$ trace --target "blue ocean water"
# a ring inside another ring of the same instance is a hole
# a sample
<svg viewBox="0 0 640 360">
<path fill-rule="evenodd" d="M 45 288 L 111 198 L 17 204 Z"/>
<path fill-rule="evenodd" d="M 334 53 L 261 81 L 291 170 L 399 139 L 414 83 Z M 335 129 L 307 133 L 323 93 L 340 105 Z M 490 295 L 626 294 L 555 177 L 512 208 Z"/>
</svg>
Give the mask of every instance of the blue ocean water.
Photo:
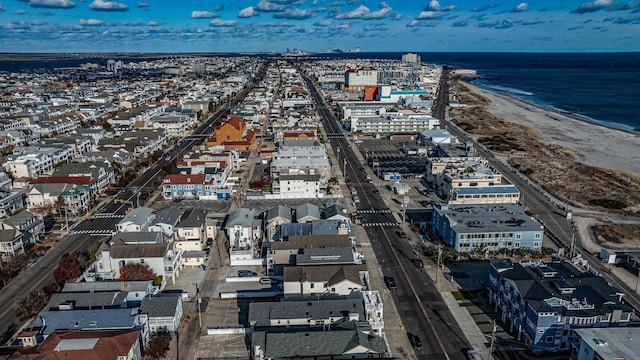
<svg viewBox="0 0 640 360">
<path fill-rule="evenodd" d="M 585 119 L 608 126 L 631 131 L 640 132 L 640 53 L 420 53 L 423 62 L 447 65 L 459 68 L 468 68 L 477 70 L 478 76 L 473 82 L 488 89 L 501 92 L 537 105 L 574 113 Z M 0 71 L 14 71 L 44 67 L 49 68 L 69 66 L 76 66 L 84 62 L 107 63 L 105 58 L 76 58 L 72 59 L 48 61 L 0 61 Z M 347 53 L 323 54 L 320 56 L 344 58 L 400 59 L 403 53 Z"/>
</svg>

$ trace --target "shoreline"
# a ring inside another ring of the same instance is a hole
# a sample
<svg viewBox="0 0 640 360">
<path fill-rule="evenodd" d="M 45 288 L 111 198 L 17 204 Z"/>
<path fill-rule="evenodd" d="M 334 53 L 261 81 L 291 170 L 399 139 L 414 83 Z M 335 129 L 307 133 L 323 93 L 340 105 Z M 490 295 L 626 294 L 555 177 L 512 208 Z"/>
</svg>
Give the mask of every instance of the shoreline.
<svg viewBox="0 0 640 360">
<path fill-rule="evenodd" d="M 554 113 L 579 121 L 592 125 L 599 126 L 612 130 L 620 131 L 635 135 L 640 137 L 640 130 L 629 129 L 631 126 L 624 125 L 620 124 L 620 128 L 610 124 L 618 124 L 606 121 L 594 119 L 586 115 L 558 108 L 551 106 L 547 106 L 523 99 L 507 92 L 499 91 L 490 87 L 479 84 L 472 83 L 473 79 L 468 80 L 463 78 L 459 80 L 464 84 L 471 87 L 472 86 L 494 94 L 498 96 L 503 96 L 516 101 L 521 102 L 529 106 L 541 109 L 542 110 Z"/>
<path fill-rule="evenodd" d="M 543 138 L 543 143 L 562 145 L 572 149 L 575 153 L 577 160 L 589 165 L 601 168 L 611 168 L 625 171 L 640 176 L 640 164 L 637 160 L 637 155 L 640 151 L 640 133 L 607 126 L 587 120 L 570 113 L 566 113 L 546 108 L 503 93 L 488 89 L 461 79 L 461 83 L 474 93 L 485 97 L 492 102 L 486 106 L 487 111 L 509 122 L 523 125 L 529 127 L 539 133 Z"/>
</svg>

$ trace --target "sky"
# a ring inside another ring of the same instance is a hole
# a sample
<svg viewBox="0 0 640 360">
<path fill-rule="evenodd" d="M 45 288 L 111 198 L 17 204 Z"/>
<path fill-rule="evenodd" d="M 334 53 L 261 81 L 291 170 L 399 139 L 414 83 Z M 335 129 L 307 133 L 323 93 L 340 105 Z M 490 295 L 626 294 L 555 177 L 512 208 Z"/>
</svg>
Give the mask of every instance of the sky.
<svg viewBox="0 0 640 360">
<path fill-rule="evenodd" d="M 640 51 L 640 0 L 601 0 L 585 1 L 563 0 L 532 0 L 528 2 L 497 0 L 439 0 L 426 1 L 404 0 L 370 1 L 364 0 L 71 0 L 0 0 L 0 52 L 79 52 L 282 52 L 292 48 L 310 51 L 358 49 L 364 52 L 395 51 L 434 52 L 611 52 Z"/>
</svg>

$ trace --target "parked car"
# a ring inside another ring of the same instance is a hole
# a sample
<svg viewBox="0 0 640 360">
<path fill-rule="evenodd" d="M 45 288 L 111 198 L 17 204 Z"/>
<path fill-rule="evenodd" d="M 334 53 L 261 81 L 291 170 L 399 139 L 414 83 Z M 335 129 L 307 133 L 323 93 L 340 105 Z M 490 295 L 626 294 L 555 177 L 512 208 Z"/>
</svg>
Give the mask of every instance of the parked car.
<svg viewBox="0 0 640 360">
<path fill-rule="evenodd" d="M 273 284 L 277 283 L 277 280 L 267 277 L 261 277 L 259 281 L 260 284 Z"/>
<path fill-rule="evenodd" d="M 399 237 L 402 238 L 406 238 L 406 233 L 403 231 L 398 231 L 396 232 Z"/>
<path fill-rule="evenodd" d="M 396 282 L 394 278 L 390 276 L 385 276 L 384 279 L 385 283 L 389 289 L 393 291 L 397 290 L 397 286 Z"/>
<path fill-rule="evenodd" d="M 419 336 L 411 333 L 407 333 L 408 336 L 411 344 L 415 349 L 420 350 L 422 349 L 422 345 L 421 340 Z"/>
<path fill-rule="evenodd" d="M 248 277 L 257 276 L 257 273 L 249 270 L 238 270 L 237 274 L 238 274 L 239 277 Z"/>
<path fill-rule="evenodd" d="M 360 200 L 358 196 L 353 196 L 353 202 L 357 204 L 360 203 Z"/>
</svg>

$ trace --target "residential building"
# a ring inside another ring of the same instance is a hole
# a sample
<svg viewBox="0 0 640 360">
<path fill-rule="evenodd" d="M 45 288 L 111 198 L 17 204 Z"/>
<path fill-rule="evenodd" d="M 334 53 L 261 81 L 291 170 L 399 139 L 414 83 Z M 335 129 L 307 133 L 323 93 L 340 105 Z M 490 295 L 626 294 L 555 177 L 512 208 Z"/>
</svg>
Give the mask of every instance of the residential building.
<svg viewBox="0 0 640 360">
<path fill-rule="evenodd" d="M 364 291 L 362 292 L 355 292 L 347 296 L 328 296 L 291 298 L 277 302 L 253 302 L 249 304 L 248 321 L 253 331 L 272 327 L 305 329 L 331 326 L 343 322 L 354 321 L 367 322 L 375 334 L 381 336 L 384 327 L 383 316 L 383 305 L 378 291 Z"/>
<path fill-rule="evenodd" d="M 123 232 L 115 235 L 111 240 L 103 242 L 98 249 L 96 256 L 97 260 L 92 266 L 92 271 L 97 278 L 107 280 L 115 280 L 120 278 L 120 271 L 121 267 L 128 263 L 139 263 L 148 265 L 153 271 L 157 275 L 163 276 L 163 281 L 168 278 L 174 282 L 179 275 L 182 251 L 176 248 L 174 242 L 167 243 L 163 242 L 161 233 L 153 232 Z"/>
<path fill-rule="evenodd" d="M 285 266 L 297 264 L 298 255 L 304 255 L 305 250 L 320 249 L 347 249 L 347 255 L 341 253 L 334 256 L 317 255 L 318 260 L 329 261 L 335 260 L 337 264 L 343 263 L 350 264 L 356 263 L 357 256 L 354 257 L 355 247 L 351 239 L 346 235 L 326 235 L 322 236 L 304 235 L 292 235 L 285 241 L 277 241 L 271 242 L 267 252 L 266 260 L 267 268 L 267 273 L 281 274 Z M 307 250 L 307 256 L 310 254 Z"/>
<path fill-rule="evenodd" d="M 45 231 L 45 227 L 42 215 L 37 215 L 26 210 L 24 210 L 8 217 L 0 222 L 0 227 L 6 225 L 17 230 L 23 234 L 23 241 L 36 244 Z"/>
<path fill-rule="evenodd" d="M 569 360 L 592 360 L 635 359 L 640 353 L 640 343 L 633 340 L 640 338 L 640 328 L 587 328 L 577 329 L 573 331 L 574 335 L 572 341 Z"/>
<path fill-rule="evenodd" d="M 295 222 L 299 223 L 303 223 L 310 222 L 316 220 L 321 220 L 321 214 L 320 209 L 317 205 L 310 203 L 304 203 L 295 207 Z"/>
<path fill-rule="evenodd" d="M 153 209 L 144 207 L 137 207 L 139 208 L 134 208 L 125 215 L 125 217 L 116 224 L 116 230 L 118 233 L 127 232 L 138 232 L 147 231 L 147 227 L 151 224 L 155 216 Z"/>
<path fill-rule="evenodd" d="M 439 128 L 440 124 L 439 120 L 429 115 L 417 113 L 415 114 L 393 113 L 387 113 L 384 115 L 373 117 L 351 117 L 348 127 L 351 132 L 356 132 L 364 134 L 414 133 Z"/>
<path fill-rule="evenodd" d="M 275 232 L 277 226 L 286 223 L 292 223 L 292 209 L 286 206 L 278 205 L 277 207 L 267 210 L 263 215 L 264 222 L 263 225 L 263 232 L 265 236 L 265 241 L 271 241 Z"/>
<path fill-rule="evenodd" d="M 68 332 L 63 330 L 50 333 L 44 341 L 38 346 L 34 347 L 38 332 L 24 332 L 19 339 L 24 347 L 16 351 L 9 359 L 31 360 L 56 359 L 61 354 L 70 359 L 84 359 L 109 360 L 113 359 L 124 360 L 142 360 L 142 347 L 141 338 L 143 333 L 139 330 L 117 330 L 83 331 L 71 328 Z"/>
<path fill-rule="evenodd" d="M 278 178 L 273 180 L 272 187 L 272 194 L 278 194 L 282 197 L 287 198 L 315 198 L 323 196 L 320 190 L 321 178 L 321 174 L 305 175 L 281 175 Z"/>
<path fill-rule="evenodd" d="M 215 135 L 208 139 L 205 144 L 209 147 L 221 145 L 227 150 L 246 151 L 250 151 L 256 149 L 256 135 L 255 131 L 251 129 L 247 129 L 246 121 L 238 117 L 233 117 L 215 128 Z"/>
<path fill-rule="evenodd" d="M 251 358 L 255 360 L 288 359 L 304 358 L 345 360 L 352 359 L 383 358 L 391 357 L 384 338 L 371 334 L 366 323 L 351 321 L 337 324 L 327 331 L 322 328 L 311 330 L 293 331 L 283 332 L 276 328 L 270 328 L 252 333 L 251 340 Z"/>
<path fill-rule="evenodd" d="M 36 340 L 45 339 L 57 331 L 81 331 L 89 334 L 94 331 L 109 330 L 123 330 L 132 331 L 139 330 L 141 339 L 145 343 L 149 336 L 146 314 L 140 314 L 136 311 L 126 308 L 121 309 L 110 309 L 100 310 L 96 309 L 86 310 L 74 310 L 56 311 L 44 310 L 40 312 L 32 326 L 32 330 L 39 330 L 39 335 Z"/>
<path fill-rule="evenodd" d="M 151 334 L 162 334 L 167 333 L 173 335 L 177 333 L 183 313 L 183 306 L 181 293 L 177 295 L 170 294 L 170 296 L 150 296 L 143 298 L 139 310 L 141 314 L 146 314 L 148 318 L 148 327 Z"/>
<path fill-rule="evenodd" d="M 232 260 L 249 259 L 257 258 L 257 244 L 261 238 L 261 221 L 255 218 L 255 211 L 245 208 L 238 208 L 229 214 L 224 229 L 230 244 L 230 256 Z"/>
<path fill-rule="evenodd" d="M 549 263 L 539 262 L 513 263 L 501 259 L 492 261 L 489 273 L 489 299 L 501 320 L 506 324 L 509 331 L 516 334 L 516 338 L 527 343 L 534 353 L 569 351 L 573 330 L 584 328 L 628 327 L 634 310 L 623 301 L 624 293 L 608 284 L 607 280 L 589 272 L 582 272 L 569 263 L 560 261 Z"/>
<path fill-rule="evenodd" d="M 358 292 L 368 290 L 368 272 L 365 265 L 326 265 L 322 266 L 289 266 L 284 268 L 284 297 L 328 294 L 337 295 L 348 295 L 354 292 Z"/>
<path fill-rule="evenodd" d="M 142 280 L 140 281 L 99 281 L 77 282 L 68 282 L 64 284 L 61 293 L 86 293 L 88 294 L 103 293 L 124 292 L 127 308 L 139 307 L 142 299 L 148 296 L 157 294 L 159 290 L 159 287 L 153 285 L 153 281 L 149 280 Z"/>
<path fill-rule="evenodd" d="M 0 187 L 0 217 L 6 217 L 14 214 L 24 208 L 24 197 L 21 193 L 10 191 L 4 188 Z"/>
<path fill-rule="evenodd" d="M 176 247 L 184 252 L 191 251 L 196 251 L 198 252 L 204 250 L 205 244 L 205 228 L 206 214 L 205 210 L 193 208 L 185 211 L 182 216 L 180 223 L 176 225 L 175 229 L 176 239 Z"/>
<path fill-rule="evenodd" d="M 330 164 L 328 158 L 296 158 L 294 159 L 279 159 L 273 160 L 270 164 L 270 171 L 272 178 L 277 179 L 283 175 L 319 175 L 321 183 L 324 183 L 332 177 L 332 173 Z"/>
<path fill-rule="evenodd" d="M 163 237 L 166 241 L 175 241 L 175 229 L 177 225 L 181 220 L 183 212 L 180 208 L 173 207 L 169 207 L 159 210 L 155 215 L 155 217 L 151 223 L 147 228 L 147 231 L 154 232 L 158 232 L 162 233 Z"/>
<path fill-rule="evenodd" d="M 482 205 L 443 205 L 434 207 L 431 226 L 433 233 L 447 245 L 460 252 L 472 252 L 482 248 L 487 251 L 512 250 L 523 248 L 537 250 L 541 249 L 544 232 L 544 228 L 538 220 L 528 215 L 518 205 L 508 204 L 486 204 Z"/>
<path fill-rule="evenodd" d="M 108 186 L 115 182 L 115 172 L 113 167 L 109 163 L 103 162 L 85 162 L 81 163 L 66 163 L 56 168 L 53 172 L 53 176 L 66 177 L 81 177 L 88 176 L 97 181 L 97 191 L 103 191 Z"/>
</svg>

